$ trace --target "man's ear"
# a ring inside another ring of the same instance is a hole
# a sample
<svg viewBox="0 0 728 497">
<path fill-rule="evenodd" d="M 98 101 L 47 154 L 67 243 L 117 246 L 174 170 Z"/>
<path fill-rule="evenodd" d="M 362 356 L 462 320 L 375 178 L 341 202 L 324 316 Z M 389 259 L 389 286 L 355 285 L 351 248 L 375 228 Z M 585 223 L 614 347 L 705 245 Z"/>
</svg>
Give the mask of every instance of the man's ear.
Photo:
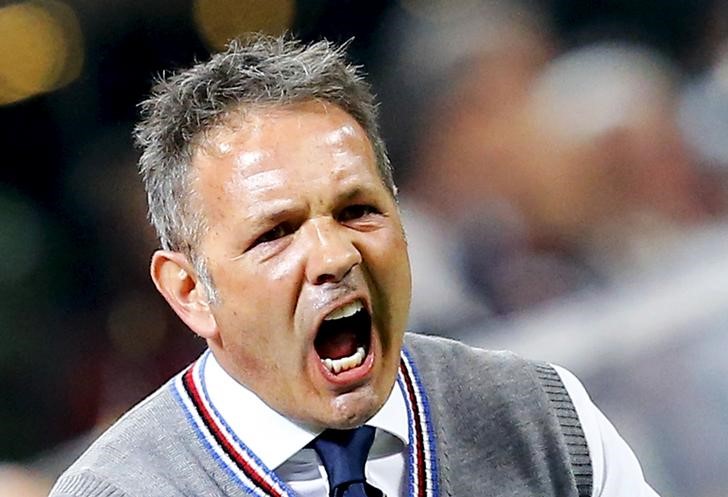
<svg viewBox="0 0 728 497">
<path fill-rule="evenodd" d="M 158 250 L 153 254 L 150 269 L 152 279 L 156 287 L 171 307 L 187 326 L 204 339 L 211 339 L 216 337 L 218 332 L 217 325 L 209 304 L 206 292 L 193 267 L 185 256 L 181 253 L 164 250 Z"/>
</svg>

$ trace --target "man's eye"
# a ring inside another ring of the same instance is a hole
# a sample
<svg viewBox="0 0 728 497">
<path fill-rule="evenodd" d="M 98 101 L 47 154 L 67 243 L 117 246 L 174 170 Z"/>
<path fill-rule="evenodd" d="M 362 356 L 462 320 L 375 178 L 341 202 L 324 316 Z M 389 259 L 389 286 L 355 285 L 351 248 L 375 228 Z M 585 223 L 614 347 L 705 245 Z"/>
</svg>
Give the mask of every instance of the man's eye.
<svg viewBox="0 0 728 497">
<path fill-rule="evenodd" d="M 352 205 L 345 208 L 339 213 L 338 220 L 344 222 L 362 218 L 372 214 L 376 214 L 379 213 L 378 209 L 370 205 L 360 204 L 355 204 L 357 205 Z"/>
<path fill-rule="evenodd" d="M 291 233 L 291 230 L 289 226 L 284 224 L 279 224 L 270 230 L 266 232 L 259 237 L 254 241 L 252 245 L 255 246 L 259 244 L 274 241 L 287 235 Z"/>
</svg>

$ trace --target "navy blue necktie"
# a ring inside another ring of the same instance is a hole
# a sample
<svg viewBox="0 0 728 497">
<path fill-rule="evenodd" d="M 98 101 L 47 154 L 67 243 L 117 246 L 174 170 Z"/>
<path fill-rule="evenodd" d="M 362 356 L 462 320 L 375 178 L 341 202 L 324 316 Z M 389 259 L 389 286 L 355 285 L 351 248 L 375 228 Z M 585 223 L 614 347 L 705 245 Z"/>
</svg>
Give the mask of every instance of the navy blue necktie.
<svg viewBox="0 0 728 497">
<path fill-rule="evenodd" d="M 363 426 L 352 430 L 337 430 L 329 429 L 320 434 L 311 444 L 321 460 L 326 470 L 329 483 L 329 497 L 382 497 L 382 492 L 365 482 L 364 469 L 369 450 L 374 440 L 375 428 L 368 426 Z"/>
</svg>

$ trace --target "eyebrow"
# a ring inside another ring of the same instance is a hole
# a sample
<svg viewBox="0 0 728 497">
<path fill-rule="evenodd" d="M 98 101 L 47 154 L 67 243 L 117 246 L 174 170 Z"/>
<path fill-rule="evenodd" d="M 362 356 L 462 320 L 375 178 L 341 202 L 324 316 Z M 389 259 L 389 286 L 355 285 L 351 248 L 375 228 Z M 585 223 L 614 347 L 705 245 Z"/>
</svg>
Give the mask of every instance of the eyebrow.
<svg viewBox="0 0 728 497">
<path fill-rule="evenodd" d="M 262 227 L 291 215 L 296 212 L 300 212 L 301 208 L 296 205 L 296 201 L 290 198 L 262 201 L 249 209 L 244 218 L 245 220 L 253 223 L 257 229 Z"/>
<path fill-rule="evenodd" d="M 351 187 L 336 195 L 336 203 L 346 202 L 359 197 L 365 196 L 369 196 L 376 197 L 377 193 L 376 189 L 368 186 L 358 185 Z"/>
<path fill-rule="evenodd" d="M 259 229 L 287 218 L 295 214 L 299 213 L 303 210 L 296 200 L 291 198 L 285 198 L 261 202 L 252 207 L 245 216 L 245 220 L 251 222 L 257 230 Z M 359 197 L 368 196 L 373 197 L 377 195 L 377 190 L 369 186 L 355 185 L 336 194 L 334 198 L 334 206 L 351 201 Z"/>
</svg>

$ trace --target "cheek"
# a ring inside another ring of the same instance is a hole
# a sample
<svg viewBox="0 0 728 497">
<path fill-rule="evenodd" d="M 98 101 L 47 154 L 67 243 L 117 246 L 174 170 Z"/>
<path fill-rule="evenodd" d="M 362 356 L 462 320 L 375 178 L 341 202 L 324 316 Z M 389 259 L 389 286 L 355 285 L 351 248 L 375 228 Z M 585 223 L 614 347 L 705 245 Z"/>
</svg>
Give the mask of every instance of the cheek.
<svg viewBox="0 0 728 497">
<path fill-rule="evenodd" d="M 261 277 L 269 278 L 271 282 L 280 285 L 285 285 L 286 280 L 289 280 L 301 271 L 303 258 L 298 247 L 294 245 L 288 248 L 288 252 L 285 257 L 281 257 L 262 271 Z"/>
<path fill-rule="evenodd" d="M 286 349 L 286 340 L 290 340 L 295 306 L 298 299 L 298 287 L 296 275 L 296 263 L 287 258 L 279 258 L 274 261 L 259 263 L 246 268 L 241 264 L 236 267 L 228 267 L 220 271 L 220 278 L 215 280 L 220 294 L 220 302 L 214 312 L 225 348 L 235 347 L 234 355 L 239 357 L 246 356 L 246 363 L 269 371 L 275 363 L 269 362 L 267 358 L 282 355 Z"/>
<path fill-rule="evenodd" d="M 268 320 L 275 320 L 286 315 L 286 311 L 290 311 L 290 303 L 296 301 L 301 262 L 295 250 L 286 250 L 286 254 L 281 254 L 266 261 L 256 261 L 246 262 L 237 267 L 221 268 L 222 277 L 218 285 L 223 305 L 230 308 L 231 312 L 236 312 L 239 318 L 251 322 L 256 322 L 261 319 Z M 215 278 L 216 285 L 219 278 Z"/>
<path fill-rule="evenodd" d="M 406 316 L 408 312 L 411 290 L 411 278 L 409 260 L 406 241 L 400 231 L 390 230 L 386 235 L 375 240 L 367 246 L 367 265 L 381 296 L 386 299 L 386 305 L 392 314 L 390 320 L 394 319 L 393 325 L 401 325 L 400 321 L 406 320 Z"/>
<path fill-rule="evenodd" d="M 393 280 L 391 283 L 392 291 L 390 298 L 393 298 L 392 309 L 395 318 L 394 326 L 397 327 L 405 328 L 408 320 L 411 297 L 411 273 L 407 243 L 403 235 L 400 231 L 393 242 L 392 255 L 390 263 L 391 267 L 389 271 Z"/>
<path fill-rule="evenodd" d="M 393 279 L 397 286 L 410 287 L 410 269 L 407 243 L 403 233 L 399 230 L 394 229 L 389 231 L 386 237 L 377 247 L 377 258 L 379 265 L 391 272 L 390 279 Z"/>
</svg>

